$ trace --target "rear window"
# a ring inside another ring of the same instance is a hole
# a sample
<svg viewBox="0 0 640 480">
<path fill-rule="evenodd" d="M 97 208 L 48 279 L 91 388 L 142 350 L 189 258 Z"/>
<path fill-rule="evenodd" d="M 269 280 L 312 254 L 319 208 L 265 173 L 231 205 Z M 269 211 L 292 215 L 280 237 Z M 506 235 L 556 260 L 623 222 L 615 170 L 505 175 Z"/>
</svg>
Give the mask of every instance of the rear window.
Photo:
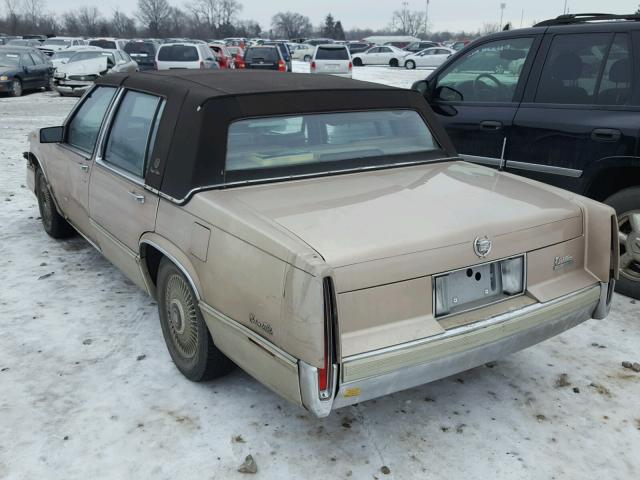
<svg viewBox="0 0 640 480">
<path fill-rule="evenodd" d="M 349 112 L 248 119 L 235 122 L 229 127 L 226 163 L 226 171 L 235 171 L 280 168 L 306 165 L 312 167 L 316 165 L 322 170 L 322 164 L 340 162 L 331 168 L 346 169 L 371 165 L 387 164 L 402 161 L 394 156 L 431 151 L 438 148 L 425 122 L 417 112 L 410 110 L 377 111 Z"/>
<path fill-rule="evenodd" d="M 111 62 L 112 65 L 115 64 L 115 58 L 111 52 L 91 51 L 84 51 L 76 53 L 69 59 L 69 63 L 86 60 L 94 58 L 107 57 L 107 62 Z"/>
<path fill-rule="evenodd" d="M 57 46 L 67 46 L 71 44 L 70 40 L 54 39 L 49 39 L 45 41 L 43 45 L 46 46 L 54 45 Z"/>
<path fill-rule="evenodd" d="M 162 46 L 159 51 L 158 56 L 158 61 L 187 62 L 194 62 L 199 60 L 198 52 L 196 46 L 184 45 L 170 45 L 168 46 Z"/>
<path fill-rule="evenodd" d="M 322 47 L 318 47 L 315 58 L 318 60 L 349 60 L 349 56 L 348 52 L 346 48 L 336 48 Z"/>
<path fill-rule="evenodd" d="M 266 47 L 259 48 L 249 48 L 245 55 L 245 60 L 248 62 L 264 61 L 265 62 L 272 62 L 274 63 L 278 61 L 278 55 L 275 47 L 268 48 Z"/>
<path fill-rule="evenodd" d="M 91 40 L 89 43 L 90 46 L 94 46 L 106 49 L 117 49 L 117 46 L 115 41 L 105 40 Z"/>
<path fill-rule="evenodd" d="M 132 56 L 144 56 L 148 57 L 151 56 L 155 56 L 155 48 L 154 44 L 146 42 L 134 42 L 126 44 L 123 50 Z"/>
</svg>

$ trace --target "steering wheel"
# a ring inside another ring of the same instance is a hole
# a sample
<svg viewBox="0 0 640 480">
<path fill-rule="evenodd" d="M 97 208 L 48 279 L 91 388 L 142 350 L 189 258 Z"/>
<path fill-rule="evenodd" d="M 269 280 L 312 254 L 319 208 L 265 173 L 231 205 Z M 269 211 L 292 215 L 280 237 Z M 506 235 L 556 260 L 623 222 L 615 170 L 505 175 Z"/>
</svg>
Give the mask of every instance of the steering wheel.
<svg viewBox="0 0 640 480">
<path fill-rule="evenodd" d="M 474 96 L 477 100 L 478 94 L 482 91 L 487 91 L 488 86 L 479 80 L 486 78 L 492 81 L 496 85 L 497 89 L 501 91 L 505 89 L 505 85 L 498 80 L 494 75 L 487 73 L 482 73 L 477 76 L 474 80 L 472 85 L 473 85 Z"/>
</svg>

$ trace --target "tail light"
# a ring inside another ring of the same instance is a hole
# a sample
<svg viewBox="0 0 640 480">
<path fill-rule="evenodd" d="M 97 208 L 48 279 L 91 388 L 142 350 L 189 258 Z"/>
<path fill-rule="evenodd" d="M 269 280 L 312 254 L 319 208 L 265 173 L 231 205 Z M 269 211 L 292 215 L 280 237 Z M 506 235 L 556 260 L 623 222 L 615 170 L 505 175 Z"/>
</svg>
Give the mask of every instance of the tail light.
<svg viewBox="0 0 640 480">
<path fill-rule="evenodd" d="M 334 364 L 337 358 L 335 337 L 336 331 L 336 314 L 334 298 L 333 284 L 331 278 L 327 277 L 323 283 L 324 309 L 324 318 L 325 322 L 324 335 L 324 358 L 323 367 L 318 370 L 318 387 L 320 398 L 323 399 L 331 398 L 333 394 L 334 368 Z"/>
<path fill-rule="evenodd" d="M 286 71 L 286 65 L 284 61 L 283 60 L 279 60 L 278 65 L 278 71 Z"/>
<path fill-rule="evenodd" d="M 205 67 L 205 65 L 203 61 L 200 61 L 200 69 L 204 69 Z"/>
<path fill-rule="evenodd" d="M 315 61 L 312 61 L 310 67 L 312 71 L 315 71 L 316 69 L 316 65 Z"/>
<path fill-rule="evenodd" d="M 348 69 L 351 70 L 352 70 L 353 66 L 352 62 L 350 61 L 348 65 Z"/>
</svg>

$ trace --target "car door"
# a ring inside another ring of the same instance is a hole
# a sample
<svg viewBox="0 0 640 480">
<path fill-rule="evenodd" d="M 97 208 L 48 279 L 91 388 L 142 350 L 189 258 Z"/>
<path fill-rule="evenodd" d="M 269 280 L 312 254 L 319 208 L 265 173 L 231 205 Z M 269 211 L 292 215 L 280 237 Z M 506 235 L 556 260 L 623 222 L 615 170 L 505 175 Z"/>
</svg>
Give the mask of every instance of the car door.
<svg viewBox="0 0 640 480">
<path fill-rule="evenodd" d="M 372 47 L 361 55 L 361 60 L 362 58 L 363 65 L 369 65 L 374 64 L 377 62 L 377 58 L 379 54 L 380 48 L 381 47 Z"/>
<path fill-rule="evenodd" d="M 387 64 L 393 55 L 393 52 L 391 48 L 387 47 L 379 47 L 379 51 L 376 57 L 376 64 Z"/>
<path fill-rule="evenodd" d="M 506 167 L 509 171 L 581 193 L 587 188 L 592 175 L 583 175 L 586 170 L 599 168 L 602 163 L 613 162 L 615 157 L 634 156 L 639 125 L 638 118 L 640 110 L 632 97 L 632 67 L 638 52 L 633 52 L 629 33 L 596 32 L 547 34 L 543 44 L 544 57 L 537 61 L 524 97 L 516 116 L 508 146 Z"/>
<path fill-rule="evenodd" d="M 434 111 L 451 138 L 458 152 L 464 156 L 467 160 L 492 166 L 499 166 L 503 160 L 506 143 L 534 54 L 539 45 L 541 35 L 523 35 L 491 40 L 478 44 L 463 55 L 446 64 L 429 77 L 429 87 L 426 95 Z"/>
<path fill-rule="evenodd" d="M 35 63 L 31 56 L 27 53 L 23 53 L 20 57 L 20 64 L 23 70 L 22 75 L 22 84 L 23 90 L 32 89 L 38 87 L 38 76 L 37 72 L 35 68 Z"/>
<path fill-rule="evenodd" d="M 91 174 L 89 188 L 89 211 L 90 219 L 103 254 L 132 280 L 144 288 L 144 282 L 137 264 L 139 240 L 143 233 L 154 230 L 158 200 L 158 195 L 145 187 L 145 177 L 149 157 L 155 143 L 157 128 L 165 103 L 161 97 L 132 90 L 125 90 L 120 93 L 116 106 L 112 110 L 110 123 L 101 136 L 96 157 L 96 164 Z"/>
<path fill-rule="evenodd" d="M 33 68 L 34 78 L 34 88 L 44 87 L 47 86 L 49 80 L 50 68 L 48 63 L 44 63 L 46 62 L 36 54 L 32 53 L 30 55 L 32 60 L 34 64 Z"/>
<path fill-rule="evenodd" d="M 51 185 L 58 204 L 69 221 L 78 230 L 92 241 L 96 240 L 89 223 L 88 192 L 89 180 L 93 166 L 93 156 L 99 133 L 107 111 L 112 102 L 116 92 L 116 87 L 98 86 L 85 95 L 77 108 L 73 111 L 64 127 L 64 140 L 60 143 L 46 145 L 47 179 Z"/>
</svg>

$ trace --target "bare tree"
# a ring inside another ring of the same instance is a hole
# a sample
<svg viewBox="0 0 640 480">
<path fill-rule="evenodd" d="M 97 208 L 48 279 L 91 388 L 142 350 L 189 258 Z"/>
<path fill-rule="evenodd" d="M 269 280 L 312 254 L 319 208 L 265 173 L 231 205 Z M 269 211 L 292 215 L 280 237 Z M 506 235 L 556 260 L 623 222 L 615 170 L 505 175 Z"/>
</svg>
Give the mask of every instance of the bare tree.
<svg viewBox="0 0 640 480">
<path fill-rule="evenodd" d="M 27 23 L 29 23 L 31 28 L 33 29 L 37 28 L 40 18 L 43 13 L 45 5 L 44 0 L 23 0 L 23 4 L 22 7 Z"/>
<path fill-rule="evenodd" d="M 425 23 L 425 11 L 410 11 L 408 5 L 405 1 L 401 10 L 397 10 L 393 12 L 392 21 L 392 29 L 403 35 L 416 36 L 424 31 Z"/>
<path fill-rule="evenodd" d="M 90 7 L 84 6 L 78 10 L 77 16 L 77 20 L 80 26 L 81 34 L 88 36 L 96 36 L 100 34 L 102 23 L 102 17 L 98 8 L 94 6 Z"/>
<path fill-rule="evenodd" d="M 80 21 L 77 14 L 73 11 L 70 11 L 63 13 L 61 18 L 62 28 L 65 33 L 72 36 L 81 35 L 83 34 L 83 26 Z"/>
<path fill-rule="evenodd" d="M 170 15 L 173 11 L 167 0 L 138 0 L 137 5 L 138 6 L 137 17 L 145 27 L 147 27 L 150 35 L 158 38 L 168 22 Z"/>
<path fill-rule="evenodd" d="M 496 23 L 486 22 L 484 22 L 482 27 L 480 30 L 480 35 L 482 36 L 497 32 L 500 30 L 500 24 Z"/>
<path fill-rule="evenodd" d="M 18 30 L 19 18 L 19 14 L 20 0 L 4 0 L 5 8 L 7 12 L 7 21 L 10 35 L 16 35 Z"/>
<path fill-rule="evenodd" d="M 299 37 L 304 37 L 312 31 L 312 26 L 309 18 L 298 13 L 290 12 L 280 12 L 272 17 L 272 28 L 275 36 L 289 39 Z"/>
<path fill-rule="evenodd" d="M 124 13 L 118 9 L 116 9 L 113 14 L 111 20 L 111 30 L 115 36 L 120 37 L 134 37 L 137 33 L 134 19 L 128 16 Z"/>
</svg>

